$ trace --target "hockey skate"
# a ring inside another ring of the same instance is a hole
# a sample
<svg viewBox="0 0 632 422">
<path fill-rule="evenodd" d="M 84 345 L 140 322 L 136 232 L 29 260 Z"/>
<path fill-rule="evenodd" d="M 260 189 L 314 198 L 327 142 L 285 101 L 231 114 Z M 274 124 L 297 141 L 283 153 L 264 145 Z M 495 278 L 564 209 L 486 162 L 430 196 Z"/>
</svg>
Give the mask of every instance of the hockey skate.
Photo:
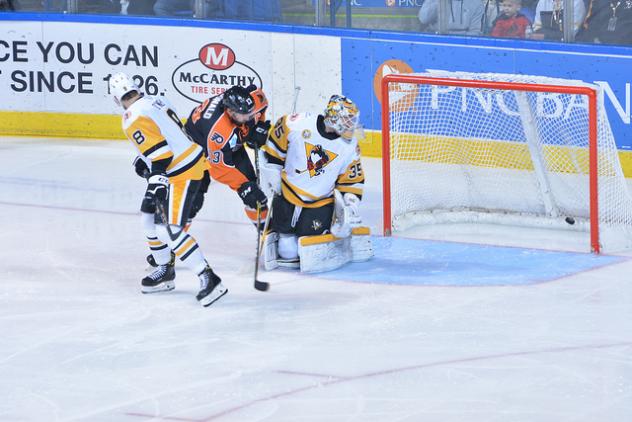
<svg viewBox="0 0 632 422">
<path fill-rule="evenodd" d="M 149 254 L 146 258 L 146 260 L 150 267 L 148 270 L 152 268 L 158 267 L 158 265 L 155 260 L 152 254 Z M 171 252 L 170 258 L 169 265 L 175 265 L 175 256 L 174 252 Z"/>
<path fill-rule="evenodd" d="M 205 307 L 209 306 L 226 294 L 228 291 L 226 287 L 221 283 L 221 279 L 215 274 L 208 265 L 203 272 L 199 275 L 200 279 L 200 290 L 196 297 L 199 302 Z"/>
<path fill-rule="evenodd" d="M 154 271 L 143 279 L 141 283 L 142 287 L 141 288 L 142 293 L 154 293 L 173 290 L 175 287 L 175 268 L 173 264 L 169 263 L 164 265 L 158 265 Z"/>
</svg>

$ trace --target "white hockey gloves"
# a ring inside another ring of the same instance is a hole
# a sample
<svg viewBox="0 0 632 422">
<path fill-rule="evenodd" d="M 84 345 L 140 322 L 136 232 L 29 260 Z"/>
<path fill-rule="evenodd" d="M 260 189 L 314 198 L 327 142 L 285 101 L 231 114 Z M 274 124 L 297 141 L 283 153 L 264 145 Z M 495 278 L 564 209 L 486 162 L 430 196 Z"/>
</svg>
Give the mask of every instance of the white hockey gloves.
<svg viewBox="0 0 632 422">
<path fill-rule="evenodd" d="M 270 198 L 277 194 L 281 194 L 281 172 L 283 168 L 282 166 L 275 164 L 268 163 L 264 156 L 262 151 L 258 151 L 261 153 L 259 162 L 261 163 L 260 170 L 260 185 L 265 194 Z"/>
<path fill-rule="evenodd" d="M 348 222 L 352 229 L 359 226 L 363 223 L 359 212 L 360 198 L 354 194 L 350 193 L 344 193 L 343 199 L 345 207 L 348 210 L 349 220 Z"/>
<path fill-rule="evenodd" d="M 361 225 L 362 221 L 359 212 L 360 199 L 355 195 L 351 193 L 345 193 L 344 196 L 338 191 L 334 189 L 335 202 L 334 204 L 335 208 L 334 212 L 335 218 L 331 228 L 331 233 L 335 236 L 341 238 L 345 238 L 351 235 L 352 229 Z"/>
<path fill-rule="evenodd" d="M 365 261 L 373 257 L 374 253 L 370 236 L 370 228 L 362 226 L 362 219 L 359 212 L 359 207 L 360 201 L 359 197 L 351 193 L 345 193 L 343 199 L 345 206 L 347 222 L 351 229 L 351 239 L 350 246 L 352 254 L 351 262 L 360 262 Z"/>
</svg>

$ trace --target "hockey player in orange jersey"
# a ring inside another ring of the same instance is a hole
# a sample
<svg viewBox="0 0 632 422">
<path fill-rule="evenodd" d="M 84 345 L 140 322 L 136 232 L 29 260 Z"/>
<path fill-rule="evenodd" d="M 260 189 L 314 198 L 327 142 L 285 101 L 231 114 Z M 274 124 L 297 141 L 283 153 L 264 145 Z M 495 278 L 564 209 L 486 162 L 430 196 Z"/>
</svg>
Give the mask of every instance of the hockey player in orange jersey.
<svg viewBox="0 0 632 422">
<path fill-rule="evenodd" d="M 227 292 L 220 279 L 209 266 L 195 239 L 184 230 L 191 209 L 205 171 L 203 149 L 188 138 L 177 115 L 166 99 L 143 95 L 138 87 L 127 75 L 120 73 L 111 77 L 109 82 L 110 92 L 116 103 L 124 109 L 122 124 L 123 131 L 134 146 L 149 172 L 147 179 L 148 184 L 141 206 L 142 224 L 149 247 L 157 264 L 156 269 L 141 281 L 141 292 L 146 293 L 174 290 L 175 268 L 169 257 L 172 250 L 185 266 L 197 274 L 200 280 L 200 289 L 196 299 L 204 306 L 209 306 Z"/>
<path fill-rule="evenodd" d="M 212 179 L 226 185 L 238 194 L 244 204 L 246 214 L 253 223 L 257 223 L 257 207 L 260 211 L 259 220 L 266 219 L 267 210 L 267 199 L 257 183 L 255 170 L 245 149 L 244 144 L 256 149 L 265 143 L 270 126 L 270 122 L 264 119 L 268 103 L 263 91 L 252 84 L 247 88 L 233 86 L 220 95 L 210 98 L 193 110 L 185 126 L 188 135 L 205 150 L 208 170 Z M 202 206 L 203 196 L 198 195 L 198 200 L 195 207 L 197 211 Z"/>
</svg>

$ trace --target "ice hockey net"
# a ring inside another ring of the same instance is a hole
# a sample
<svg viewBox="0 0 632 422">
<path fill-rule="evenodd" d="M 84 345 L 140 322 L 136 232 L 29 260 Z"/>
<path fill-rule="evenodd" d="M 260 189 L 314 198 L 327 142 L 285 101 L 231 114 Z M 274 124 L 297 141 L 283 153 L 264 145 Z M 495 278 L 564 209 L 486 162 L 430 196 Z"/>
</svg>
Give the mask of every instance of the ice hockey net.
<svg viewBox="0 0 632 422">
<path fill-rule="evenodd" d="M 610 251 L 632 247 L 632 201 L 620 163 L 615 142 L 603 105 L 603 94 L 598 85 L 581 82 L 537 76 L 451 72 L 438 71 L 426 74 L 387 74 L 382 81 L 383 193 L 385 235 L 419 224 L 443 222 L 480 222 L 590 231 L 590 248 L 598 254 L 605 245 Z"/>
</svg>

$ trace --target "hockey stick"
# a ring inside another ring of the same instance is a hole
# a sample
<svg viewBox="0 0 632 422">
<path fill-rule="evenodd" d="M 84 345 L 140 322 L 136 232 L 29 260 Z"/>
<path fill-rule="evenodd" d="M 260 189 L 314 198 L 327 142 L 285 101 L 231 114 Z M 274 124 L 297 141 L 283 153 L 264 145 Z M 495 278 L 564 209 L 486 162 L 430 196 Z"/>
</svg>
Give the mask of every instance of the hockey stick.
<svg viewBox="0 0 632 422">
<path fill-rule="evenodd" d="M 261 236 L 262 231 L 261 228 L 261 206 L 259 202 L 257 202 L 257 242 L 254 275 L 254 289 L 261 291 L 267 291 L 269 288 L 269 283 L 264 281 L 258 280 L 258 273 L 260 257 L 262 248 L 261 244 L 263 240 Z M 258 147 L 254 150 L 255 156 L 255 165 L 257 184 L 261 183 L 260 182 L 259 151 Z M 263 231 L 265 235 L 267 228 L 272 210 L 271 211 L 271 203 L 266 216 Z"/>
<path fill-rule="evenodd" d="M 180 233 L 180 232 L 176 235 L 174 237 L 174 233 L 171 229 L 168 219 L 166 210 L 163 202 L 158 200 L 156 201 L 155 202 L 156 208 L 161 219 L 166 227 L 167 232 L 172 241 L 176 240 Z"/>
<path fill-rule="evenodd" d="M 254 279 L 254 285 L 255 289 L 262 291 L 267 291 L 269 288 L 269 283 L 259 280 L 258 279 L 259 261 L 260 261 L 263 245 L 268 234 L 269 222 L 271 217 L 272 211 L 272 205 L 274 198 L 274 196 L 270 201 L 268 210 L 262 231 L 258 231 L 257 244 L 256 258 L 255 262 Z M 260 227 L 261 214 L 259 206 L 258 213 L 258 224 Z"/>
</svg>

